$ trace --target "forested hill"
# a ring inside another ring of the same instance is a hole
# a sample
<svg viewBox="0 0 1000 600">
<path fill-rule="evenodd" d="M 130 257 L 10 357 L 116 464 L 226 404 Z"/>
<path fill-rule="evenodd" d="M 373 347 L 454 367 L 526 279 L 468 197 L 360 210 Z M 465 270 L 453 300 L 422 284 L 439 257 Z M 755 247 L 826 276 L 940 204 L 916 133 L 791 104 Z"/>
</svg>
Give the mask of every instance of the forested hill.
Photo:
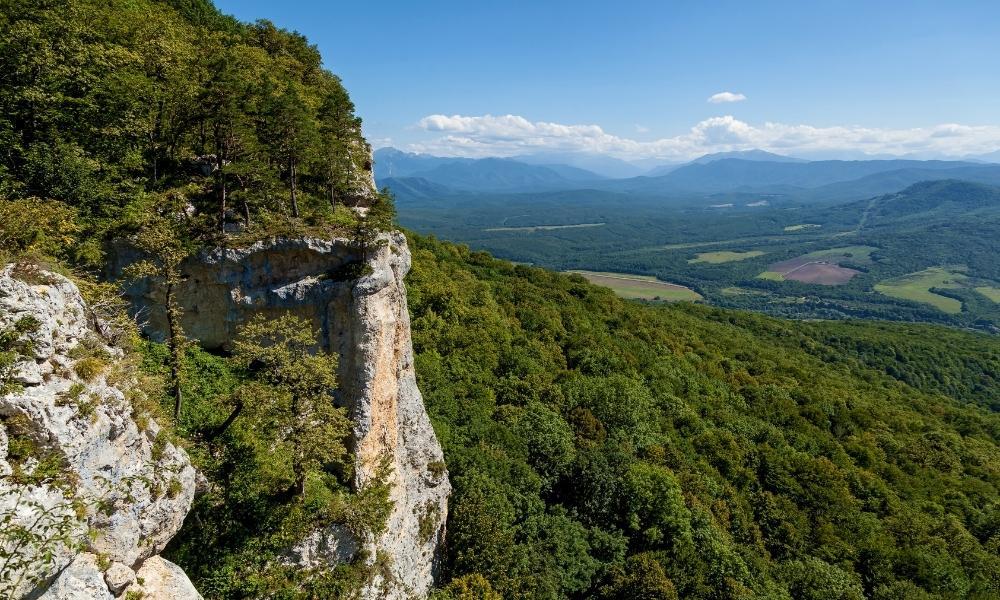
<svg viewBox="0 0 1000 600">
<path fill-rule="evenodd" d="M 370 153 L 349 97 L 337 77 L 323 68 L 319 50 L 300 35 L 283 30 L 264 20 L 248 25 L 218 12 L 208 0 L 10 0 L 0 14 L 0 148 L 0 197 L 29 204 L 49 222 L 76 222 L 75 238 L 85 240 L 66 258 L 99 265 L 101 245 L 110 230 L 146 221 L 156 212 L 186 212 L 188 217 L 175 233 L 188 239 L 214 232 L 256 231 L 258 236 L 280 228 L 350 223 L 350 215 L 336 214 L 336 204 L 372 202 Z M 60 205 L 39 205 L 38 200 L 58 200 Z"/>
<path fill-rule="evenodd" d="M 418 379 L 442 443 L 456 490 L 451 503 L 443 598 L 786 598 L 805 599 L 996 598 L 1000 592 L 1000 415 L 979 407 L 1000 400 L 1000 349 L 992 337 L 921 325 L 865 323 L 799 323 L 696 305 L 654 306 L 626 302 L 580 278 L 508 263 L 462 247 L 416 237 L 409 291 Z"/>
<path fill-rule="evenodd" d="M 971 213 L 983 218 L 995 219 L 1000 210 L 1000 187 L 958 180 L 922 181 L 894 194 L 889 194 L 869 201 L 869 212 L 865 223 L 866 227 L 890 225 L 900 221 L 916 221 L 926 225 L 930 221 L 951 221 Z"/>
</svg>

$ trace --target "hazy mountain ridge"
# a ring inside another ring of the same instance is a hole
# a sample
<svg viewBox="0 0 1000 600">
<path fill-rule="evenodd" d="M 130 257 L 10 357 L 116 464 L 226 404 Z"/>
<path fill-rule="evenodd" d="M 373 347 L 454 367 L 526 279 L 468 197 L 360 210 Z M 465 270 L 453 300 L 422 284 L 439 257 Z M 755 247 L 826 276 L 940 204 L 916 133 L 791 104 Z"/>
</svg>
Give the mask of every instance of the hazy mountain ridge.
<svg viewBox="0 0 1000 600">
<path fill-rule="evenodd" d="M 808 161 L 757 150 L 718 153 L 703 156 L 684 164 L 660 166 L 641 176 L 608 178 L 586 169 L 552 161 L 561 158 L 569 160 L 573 155 L 539 155 L 509 158 L 447 158 L 401 152 L 385 147 L 375 153 L 376 178 L 404 198 L 469 193 L 522 192 L 586 190 L 592 189 L 662 197 L 694 194 L 745 193 L 779 194 L 807 201 L 849 201 L 892 192 L 921 181 L 933 179 L 959 179 L 1000 185 L 1000 166 L 991 163 L 956 160 L 925 160 L 901 159 Z M 401 181 L 411 177 L 421 178 L 426 182 Z"/>
<path fill-rule="evenodd" d="M 394 149 L 381 149 L 374 154 L 377 180 L 402 177 L 417 177 L 438 185 L 456 190 L 497 192 L 504 191 L 530 191 L 574 188 L 585 182 L 600 181 L 603 177 L 592 172 L 572 166 L 560 164 L 543 165 L 526 163 L 507 158 L 487 158 L 477 159 L 436 157 L 402 152 Z"/>
</svg>

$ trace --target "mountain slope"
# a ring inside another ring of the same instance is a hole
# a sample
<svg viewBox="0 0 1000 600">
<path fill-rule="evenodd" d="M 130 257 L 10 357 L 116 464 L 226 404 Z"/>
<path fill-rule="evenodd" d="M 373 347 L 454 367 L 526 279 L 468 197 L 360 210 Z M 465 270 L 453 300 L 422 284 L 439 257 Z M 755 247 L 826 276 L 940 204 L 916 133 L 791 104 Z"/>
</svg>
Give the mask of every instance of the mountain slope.
<svg viewBox="0 0 1000 600">
<path fill-rule="evenodd" d="M 564 165 L 585 170 L 606 178 L 624 178 L 637 176 L 643 173 L 643 168 L 632 163 L 609 156 L 599 154 L 576 152 L 541 152 L 532 154 L 514 156 L 513 159 L 524 163 L 550 166 L 555 165 Z"/>
<path fill-rule="evenodd" d="M 969 404 L 999 396 L 1000 349 L 995 338 L 924 326 L 803 324 L 693 305 L 647 306 L 622 301 L 585 280 L 495 260 L 485 254 L 422 238 L 411 238 L 415 252 L 409 290 L 419 383 L 440 436 L 456 489 L 449 518 L 445 598 L 458 598 L 473 585 L 481 597 L 572 598 L 805 598 L 991 598 L 1000 593 L 1000 564 L 994 559 L 1000 539 L 996 511 L 1000 497 L 1000 416 Z"/>
<path fill-rule="evenodd" d="M 948 179 L 962 180 L 993 185 L 1000 185 L 1000 166 L 977 165 L 943 169 L 908 168 L 882 172 L 851 180 L 826 185 L 804 192 L 802 197 L 818 201 L 844 201 L 863 198 L 867 199 L 877 195 L 886 194 L 898 191 L 916 183 L 924 181 Z"/>
<path fill-rule="evenodd" d="M 747 160 L 734 158 L 725 158 L 702 164 L 690 164 L 682 166 L 661 177 L 650 177 L 612 182 L 603 187 L 646 193 L 688 191 L 711 192 L 737 191 L 765 191 L 807 189 L 858 179 L 879 173 L 904 169 L 939 170 L 967 167 L 990 168 L 986 165 L 953 161 L 931 161 L 897 160 L 785 162 Z"/>
<path fill-rule="evenodd" d="M 401 152 L 392 148 L 383 148 L 374 153 L 377 180 L 395 179 L 403 177 L 416 177 L 438 185 L 458 190 L 481 192 L 528 191 L 576 188 L 605 178 L 587 170 L 563 164 L 529 164 L 512 159 L 498 158 L 469 159 L 465 158 L 447 158 Z"/>
<path fill-rule="evenodd" d="M 431 169 L 415 172 L 411 176 L 419 177 L 440 185 L 467 191 L 534 191 L 548 189 L 560 189 L 577 188 L 588 173 L 581 170 L 573 170 L 573 179 L 568 178 L 551 168 L 538 165 L 527 165 L 510 159 L 487 158 L 468 161 L 458 160 L 441 164 Z M 596 181 L 602 178 L 592 174 L 591 180 Z M 561 167 L 565 171 L 570 171 L 572 167 Z"/>
<path fill-rule="evenodd" d="M 467 163 L 472 161 L 472 159 L 441 157 L 431 155 L 405 152 L 390 147 L 376 149 L 373 154 L 375 175 L 377 179 L 407 177 L 419 172 L 429 170 L 446 164 Z"/>
<path fill-rule="evenodd" d="M 989 212 L 1000 213 L 1000 187 L 989 186 L 971 182 L 956 180 L 937 180 L 917 183 L 899 192 L 873 200 L 868 218 L 868 225 L 884 225 L 891 222 L 920 220 L 923 224 L 936 219 L 954 220 L 970 213 L 979 212 L 983 209 L 993 209 Z"/>
<path fill-rule="evenodd" d="M 411 176 L 413 177 L 389 177 L 377 180 L 377 184 L 380 188 L 387 187 L 392 191 L 397 201 L 405 202 L 409 200 L 434 200 L 459 194 L 460 192 L 446 186 L 438 184 L 421 177 Z"/>
<path fill-rule="evenodd" d="M 942 169 L 972 165 L 968 163 L 938 161 L 918 161 L 896 160 L 874 161 L 818 161 L 802 163 L 749 161 L 737 159 L 724 159 L 705 164 L 690 165 L 674 171 L 667 178 L 671 184 L 699 189 L 729 189 L 746 186 L 786 185 L 809 188 L 858 178 L 876 173 L 907 168 Z"/>
<path fill-rule="evenodd" d="M 707 154 L 691 161 L 689 164 L 707 164 L 721 160 L 728 159 L 736 159 L 761 162 L 798 163 L 804 163 L 809 161 L 801 159 L 777 154 L 758 149 L 724 152 Z"/>
<path fill-rule="evenodd" d="M 726 159 L 737 159 L 750 161 L 771 162 L 789 162 L 802 163 L 807 161 L 801 159 L 780 155 L 757 149 L 750 150 L 723 152 L 708 154 L 683 164 L 667 164 L 656 167 L 642 174 L 646 177 L 659 177 L 667 175 L 686 165 L 701 164 L 707 164 Z"/>
</svg>

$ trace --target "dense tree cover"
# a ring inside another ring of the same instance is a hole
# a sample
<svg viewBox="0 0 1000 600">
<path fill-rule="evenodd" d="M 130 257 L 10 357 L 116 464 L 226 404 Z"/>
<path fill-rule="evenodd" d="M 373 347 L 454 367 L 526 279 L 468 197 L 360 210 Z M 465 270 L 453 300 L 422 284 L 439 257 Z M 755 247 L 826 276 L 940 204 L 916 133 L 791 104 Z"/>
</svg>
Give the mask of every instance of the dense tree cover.
<svg viewBox="0 0 1000 600">
<path fill-rule="evenodd" d="M 189 238 L 222 231 L 264 233 L 316 225 L 354 226 L 353 214 L 336 207 L 367 194 L 371 158 L 352 104 L 338 78 L 322 68 L 320 52 L 301 35 L 281 30 L 265 20 L 249 25 L 221 15 L 207 0 L 9 0 L 0 14 L 0 72 L 5 73 L 0 92 L 0 197 L 9 200 L 57 200 L 77 215 L 79 244 L 61 248 L 67 258 L 98 264 L 106 235 L 123 225 L 134 227 L 157 212 L 181 210 Z"/>
<path fill-rule="evenodd" d="M 465 248 L 413 237 L 414 265 L 408 284 L 418 379 L 445 451 L 454 486 L 441 598 L 491 597 L 518 598 L 992 598 L 1000 594 L 1000 417 L 972 404 L 998 398 L 996 339 L 926 326 L 803 324 L 694 305 L 648 306 L 626 302 L 582 279 L 500 261 Z"/>
<path fill-rule="evenodd" d="M 811 346 L 805 349 L 826 362 L 857 362 L 880 371 L 913 387 L 932 393 L 938 393 L 963 402 L 983 405 L 994 411 L 1000 411 L 1000 347 L 995 337 L 984 335 L 972 335 L 937 327 L 852 321 L 839 323 L 831 322 L 802 323 L 800 327 L 812 338 L 822 342 L 822 346 Z"/>
</svg>

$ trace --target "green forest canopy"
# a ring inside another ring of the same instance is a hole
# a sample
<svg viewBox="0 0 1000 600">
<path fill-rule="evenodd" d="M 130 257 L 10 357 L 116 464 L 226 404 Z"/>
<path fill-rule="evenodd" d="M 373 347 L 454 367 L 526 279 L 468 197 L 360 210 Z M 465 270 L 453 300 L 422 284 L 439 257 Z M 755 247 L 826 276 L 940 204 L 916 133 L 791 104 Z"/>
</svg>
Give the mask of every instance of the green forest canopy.
<svg viewBox="0 0 1000 600">
<path fill-rule="evenodd" d="M 451 501 L 446 571 L 456 598 L 465 588 L 489 586 L 504 598 L 900 598 L 994 598 L 1000 591 L 1000 416 L 975 404 L 997 405 L 1000 350 L 994 337 L 956 332 L 932 326 L 867 323 L 799 323 L 697 305 L 651 306 L 628 303 L 578 277 L 515 265 L 457 246 L 416 237 L 413 270 L 408 282 L 418 380 L 442 443 L 456 490 Z"/>
<path fill-rule="evenodd" d="M 358 203 L 371 194 L 370 153 L 349 97 L 338 78 L 322 67 L 320 53 L 303 36 L 279 29 L 267 20 L 248 25 L 222 15 L 206 0 L 41 0 L 10 0 L 0 15 L 0 71 L 5 74 L 0 96 L 0 196 L 12 201 L 36 198 L 59 201 L 80 217 L 82 243 L 72 258 L 97 262 L 106 232 L 163 210 L 182 211 L 191 237 L 212 232 L 244 230 L 262 222 L 266 232 L 284 225 L 349 224 L 350 216 L 335 216 L 337 203 Z"/>
</svg>

